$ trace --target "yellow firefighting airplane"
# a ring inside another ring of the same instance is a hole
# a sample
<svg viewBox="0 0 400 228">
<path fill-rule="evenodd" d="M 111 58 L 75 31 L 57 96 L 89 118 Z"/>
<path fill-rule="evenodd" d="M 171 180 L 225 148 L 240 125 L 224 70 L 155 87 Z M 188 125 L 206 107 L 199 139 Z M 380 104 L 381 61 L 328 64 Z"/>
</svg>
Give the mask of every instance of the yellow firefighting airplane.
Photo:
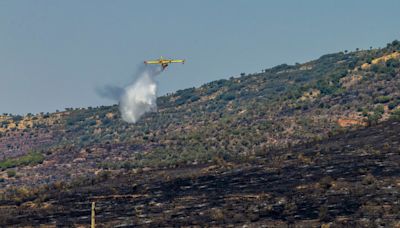
<svg viewBox="0 0 400 228">
<path fill-rule="evenodd" d="M 180 63 L 184 64 L 185 62 L 185 60 L 175 59 L 164 59 L 161 55 L 160 59 L 144 61 L 145 64 L 157 64 L 161 65 L 163 71 L 170 63 Z"/>
</svg>

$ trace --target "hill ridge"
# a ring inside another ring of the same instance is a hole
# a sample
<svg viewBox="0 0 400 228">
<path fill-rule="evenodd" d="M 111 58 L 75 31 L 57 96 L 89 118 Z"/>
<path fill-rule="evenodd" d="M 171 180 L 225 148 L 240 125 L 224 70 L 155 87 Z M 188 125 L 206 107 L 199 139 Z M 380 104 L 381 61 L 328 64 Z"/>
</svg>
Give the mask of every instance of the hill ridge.
<svg viewBox="0 0 400 228">
<path fill-rule="evenodd" d="M 282 148 L 310 141 L 316 141 L 347 130 L 375 124 L 390 119 L 398 119 L 400 115 L 399 107 L 400 101 L 399 57 L 400 45 L 398 41 L 394 41 L 383 48 L 346 53 L 342 52 L 324 55 L 318 59 L 301 64 L 290 65 L 284 64 L 265 70 L 261 73 L 245 75 L 235 78 L 214 81 L 197 88 L 188 88 L 157 99 L 158 107 L 157 112 L 147 113 L 135 124 L 127 124 L 122 121 L 116 105 L 82 109 L 69 109 L 56 113 L 44 113 L 22 117 L 10 115 L 0 117 L 0 168 L 2 169 L 0 186 L 15 184 L 39 184 L 51 182 L 57 179 L 66 180 L 82 175 L 94 175 L 99 170 L 107 169 L 112 170 L 139 168 L 173 167 L 191 164 L 208 164 L 220 159 L 232 162 L 248 159 L 254 159 L 257 154 L 277 148 Z M 44 157 L 43 164 L 19 165 L 8 164 L 10 159 L 15 159 L 36 152 L 41 153 Z M 7 172 L 11 170 L 16 171 L 17 177 L 8 177 Z M 54 176 L 47 176 L 51 169 Z M 371 67 L 362 67 L 369 63 Z M 70 167 L 76 168 L 70 173 Z M 36 172 L 42 174 L 35 177 Z"/>
</svg>

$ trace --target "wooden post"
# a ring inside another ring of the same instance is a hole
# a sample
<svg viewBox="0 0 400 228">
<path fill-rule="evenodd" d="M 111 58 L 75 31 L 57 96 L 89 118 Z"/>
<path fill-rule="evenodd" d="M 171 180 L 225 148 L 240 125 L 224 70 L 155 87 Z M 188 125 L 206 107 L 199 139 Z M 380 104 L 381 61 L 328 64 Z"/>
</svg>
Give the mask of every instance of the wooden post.
<svg viewBox="0 0 400 228">
<path fill-rule="evenodd" d="M 92 202 L 91 213 L 91 228 L 95 228 L 95 202 Z"/>
</svg>

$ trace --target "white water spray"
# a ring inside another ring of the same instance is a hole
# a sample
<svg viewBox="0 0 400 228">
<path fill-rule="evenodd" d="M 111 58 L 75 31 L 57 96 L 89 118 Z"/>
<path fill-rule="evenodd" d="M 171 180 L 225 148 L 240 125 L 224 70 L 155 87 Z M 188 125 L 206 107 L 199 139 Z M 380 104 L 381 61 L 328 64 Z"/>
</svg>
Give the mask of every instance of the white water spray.
<svg viewBox="0 0 400 228">
<path fill-rule="evenodd" d="M 162 72 L 158 67 L 154 66 L 146 66 L 139 70 L 133 83 L 123 88 L 112 86 L 107 86 L 101 89 L 97 89 L 97 93 L 101 96 L 117 100 L 119 101 L 119 107 L 121 115 L 123 120 L 130 123 L 134 123 L 138 121 L 141 116 L 147 112 L 156 111 L 157 107 L 156 103 L 157 93 L 157 84 L 153 78 Z"/>
<path fill-rule="evenodd" d="M 135 123 L 144 113 L 156 110 L 157 85 L 153 78 L 160 72 L 156 72 L 146 69 L 141 74 L 134 83 L 126 87 L 120 99 L 120 109 L 121 115 L 124 121 L 131 123 Z"/>
</svg>

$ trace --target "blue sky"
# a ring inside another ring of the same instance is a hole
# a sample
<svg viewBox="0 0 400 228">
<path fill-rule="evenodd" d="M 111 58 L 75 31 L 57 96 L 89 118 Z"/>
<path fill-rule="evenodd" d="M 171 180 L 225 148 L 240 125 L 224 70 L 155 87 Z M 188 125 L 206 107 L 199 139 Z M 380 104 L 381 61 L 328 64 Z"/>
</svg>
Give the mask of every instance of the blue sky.
<svg viewBox="0 0 400 228">
<path fill-rule="evenodd" d="M 400 22 L 397 18 L 400 1 L 396 0 L 371 1 L 367 0 L 303 0 L 279 0 L 274 1 L 258 0 L 204 0 L 200 1 L 170 0 L 135 1 L 67 0 L 63 1 L 41 0 L 1 0 L 0 5 L 0 112 L 23 114 L 30 112 L 34 113 L 61 110 L 68 107 L 83 107 L 114 104 L 115 102 L 99 97 L 94 89 L 108 84 L 122 86 L 130 82 L 139 64 L 144 60 L 161 56 L 187 59 L 186 65 L 176 65 L 169 67 L 167 71 L 158 77 L 160 95 L 193 86 L 199 86 L 209 81 L 238 75 L 242 72 L 254 73 L 281 63 L 291 64 L 311 60 L 328 53 L 359 48 L 381 47 L 396 39 L 400 39 Z"/>
</svg>

